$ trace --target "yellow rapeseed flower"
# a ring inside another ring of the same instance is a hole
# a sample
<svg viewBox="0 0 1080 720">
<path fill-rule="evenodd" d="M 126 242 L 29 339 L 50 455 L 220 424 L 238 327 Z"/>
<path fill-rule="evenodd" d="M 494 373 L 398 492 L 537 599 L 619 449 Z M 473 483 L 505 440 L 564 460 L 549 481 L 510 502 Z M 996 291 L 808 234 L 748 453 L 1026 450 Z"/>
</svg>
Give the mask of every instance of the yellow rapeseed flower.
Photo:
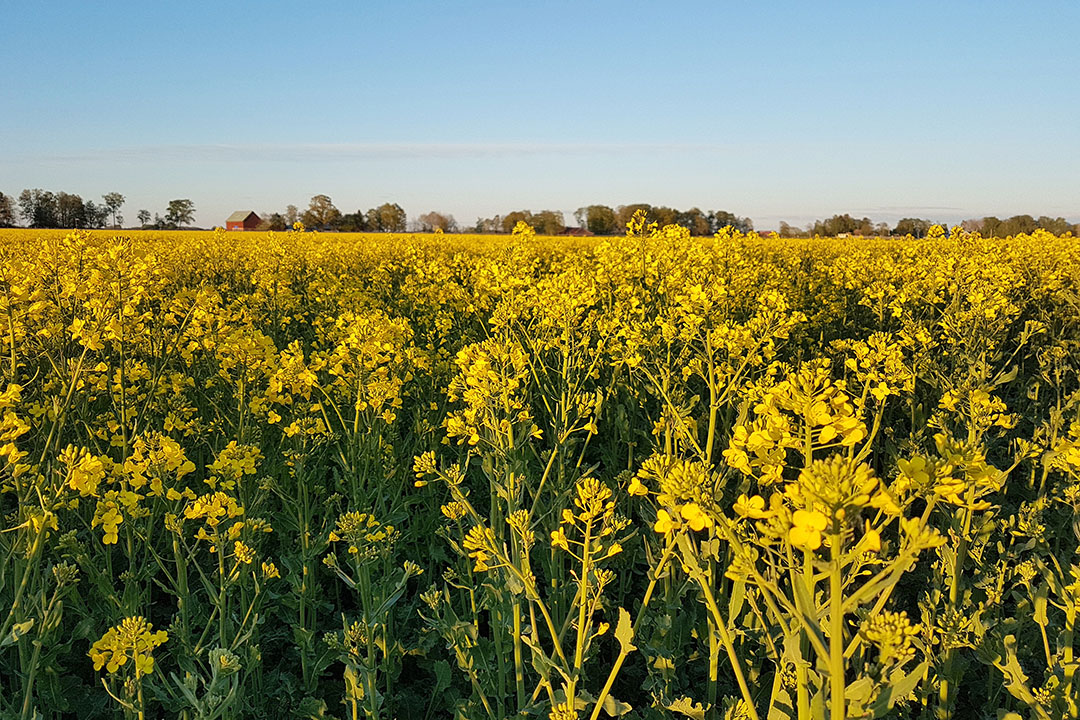
<svg viewBox="0 0 1080 720">
<path fill-rule="evenodd" d="M 657 514 L 657 519 L 653 529 L 658 533 L 665 535 L 679 528 L 681 524 L 677 519 L 672 517 L 665 509 L 660 509 Z"/>
<path fill-rule="evenodd" d="M 687 503 L 680 508 L 680 515 L 686 522 L 691 529 L 695 531 L 700 531 L 713 526 L 713 521 L 702 509 L 697 503 Z"/>
<path fill-rule="evenodd" d="M 734 504 L 733 508 L 736 513 L 741 516 L 753 519 L 763 519 L 771 516 L 774 513 L 765 510 L 765 499 L 758 494 L 748 498 L 746 494 L 741 494 Z"/>
<path fill-rule="evenodd" d="M 818 511 L 796 510 L 792 517 L 792 527 L 790 531 L 789 539 L 792 545 L 811 551 L 817 550 L 822 545 L 822 533 L 828 525 L 828 520 L 824 514 Z"/>
</svg>

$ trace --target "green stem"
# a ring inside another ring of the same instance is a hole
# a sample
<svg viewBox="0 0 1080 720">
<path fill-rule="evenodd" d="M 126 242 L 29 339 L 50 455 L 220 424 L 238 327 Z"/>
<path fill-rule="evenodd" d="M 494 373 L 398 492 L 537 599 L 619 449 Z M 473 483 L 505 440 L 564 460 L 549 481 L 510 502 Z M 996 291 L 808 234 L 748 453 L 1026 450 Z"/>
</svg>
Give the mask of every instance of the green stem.
<svg viewBox="0 0 1080 720">
<path fill-rule="evenodd" d="M 42 540 L 47 529 L 45 521 L 43 521 L 28 555 L 25 568 L 6 620 L 0 631 L 0 637 L 7 637 L 16 620 L 17 613 L 21 605 L 21 601 L 29 582 L 31 570 L 35 565 Z"/>
<path fill-rule="evenodd" d="M 367 626 L 366 639 L 366 655 L 367 667 L 365 671 L 365 682 L 367 686 L 367 691 L 365 699 L 365 713 L 368 718 L 378 719 L 378 709 L 376 703 L 376 664 L 374 636 L 376 629 L 376 620 L 372 615 L 373 599 L 371 595 L 371 588 L 370 577 L 367 564 L 357 568 L 360 579 L 362 609 Z"/>
<path fill-rule="evenodd" d="M 525 691 L 524 668 L 521 633 L 522 634 L 521 600 L 515 599 L 513 605 L 514 645 L 515 681 L 516 691 L 517 709 L 520 713 L 525 707 Z"/>
<path fill-rule="evenodd" d="M 963 528 L 960 541 L 956 550 L 949 586 L 949 609 L 956 608 L 959 596 L 961 570 L 968 551 L 972 513 L 970 509 L 963 508 Z M 952 716 L 952 710 L 955 700 L 955 692 L 952 686 L 956 682 L 955 673 L 956 650 L 950 647 L 946 652 L 943 673 L 939 695 L 941 705 L 938 709 L 937 716 L 940 720 L 949 720 Z"/>
<path fill-rule="evenodd" d="M 830 604 L 830 657 L 831 713 L 830 720 L 845 720 L 846 715 L 845 696 L 845 671 L 843 625 L 844 620 L 842 576 L 842 547 L 843 531 L 839 520 L 834 520 L 834 530 L 831 541 Z"/>
<path fill-rule="evenodd" d="M 575 646 L 574 663 L 571 676 L 566 695 L 568 706 L 573 709 L 576 705 L 576 686 L 583 662 L 585 640 L 589 629 L 588 614 L 589 577 L 592 553 L 591 546 L 592 519 L 586 521 L 582 552 L 582 574 L 580 580 L 580 594 L 579 601 L 577 634 Z"/>
<path fill-rule="evenodd" d="M 675 548 L 674 544 L 669 540 L 655 569 L 650 572 L 650 580 L 631 630 L 631 637 L 635 636 L 639 624 L 644 616 L 644 612 L 649 603 L 657 582 L 658 577 L 673 553 Z M 626 658 L 631 651 L 620 644 L 620 652 L 611 670 L 588 720 L 598 720 L 601 709 Z"/>
<path fill-rule="evenodd" d="M 752 720 L 759 720 L 753 697 L 746 681 L 740 661 L 735 651 L 733 643 L 727 629 L 726 623 L 719 610 L 715 597 L 709 584 L 704 577 L 699 575 L 697 580 L 705 596 L 707 605 L 713 617 L 714 624 L 719 634 L 720 640 L 725 649 L 742 696 Z"/>
</svg>

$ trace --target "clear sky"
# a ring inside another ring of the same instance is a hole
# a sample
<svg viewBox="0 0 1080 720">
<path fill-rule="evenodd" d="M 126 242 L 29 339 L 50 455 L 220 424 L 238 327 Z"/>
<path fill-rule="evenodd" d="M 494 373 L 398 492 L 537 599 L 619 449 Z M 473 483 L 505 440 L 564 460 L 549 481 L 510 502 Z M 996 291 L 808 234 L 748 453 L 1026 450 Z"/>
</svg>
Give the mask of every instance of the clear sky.
<svg viewBox="0 0 1080 720">
<path fill-rule="evenodd" d="M 735 212 L 765 229 L 846 212 L 888 223 L 909 215 L 949 222 L 982 215 L 1045 214 L 1080 222 L 1080 2 L 941 2 L 638 2 L 410 1 L 222 2 L 25 0 L 3 4 L 0 49 L 0 192 L 16 195 L 25 187 L 71 192 L 92 200 L 111 190 L 125 194 L 128 223 L 140 208 L 163 213 L 169 199 L 191 198 L 199 225 L 221 224 L 233 210 L 282 211 L 290 203 L 304 208 L 313 194 L 326 193 L 344 213 L 396 201 L 413 217 L 430 210 L 452 213 L 462 223 L 518 209 L 572 211 L 581 205 L 647 203 Z"/>
</svg>

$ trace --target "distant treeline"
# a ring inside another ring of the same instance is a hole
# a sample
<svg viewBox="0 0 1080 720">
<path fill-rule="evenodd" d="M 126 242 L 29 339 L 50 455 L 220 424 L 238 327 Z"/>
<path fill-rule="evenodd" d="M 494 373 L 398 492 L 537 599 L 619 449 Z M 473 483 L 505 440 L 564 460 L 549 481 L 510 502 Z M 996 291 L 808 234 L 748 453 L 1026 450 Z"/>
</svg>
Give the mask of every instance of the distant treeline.
<svg viewBox="0 0 1080 720">
<path fill-rule="evenodd" d="M 785 222 L 780 223 L 779 233 L 780 237 L 808 237 L 812 236 L 833 237 L 846 235 L 865 236 L 902 236 L 911 235 L 917 238 L 925 237 L 931 227 L 935 224 L 947 224 L 919 218 L 905 218 L 898 221 L 895 227 L 890 228 L 887 223 L 875 223 L 866 217 L 857 219 L 847 213 L 816 221 L 803 229 L 792 226 Z M 1017 215 L 1004 220 L 991 216 L 963 221 L 960 225 L 966 231 L 979 233 L 984 236 L 995 236 L 1000 237 L 1032 232 L 1042 228 L 1059 236 L 1068 233 L 1080 234 L 1080 224 L 1071 224 L 1062 217 L 1052 218 L 1043 215 L 1036 219 L 1029 215 Z"/>
<path fill-rule="evenodd" d="M 578 208 L 573 214 L 578 227 L 596 235 L 612 235 L 624 232 L 630 220 L 639 209 L 646 214 L 647 221 L 662 226 L 676 224 L 688 228 L 692 235 L 710 235 L 726 225 L 747 233 L 753 229 L 751 218 L 739 217 L 727 211 L 711 211 L 706 213 L 695 207 L 688 210 L 679 210 L 664 206 L 654 206 L 643 202 L 613 207 L 597 204 Z M 510 232 L 518 221 L 524 221 L 535 227 L 539 234 L 558 234 L 566 230 L 562 213 L 557 211 L 545 211 L 534 214 L 527 210 L 521 210 L 504 215 L 478 220 L 474 231 L 479 233 Z"/>
<path fill-rule="evenodd" d="M 17 199 L 0 192 L 0 227 L 11 227 L 17 225 L 17 219 L 21 218 L 23 225 L 32 228 L 58 228 L 91 229 L 123 226 L 124 219 L 120 211 L 127 198 L 117 192 L 105 193 L 100 204 L 90 200 L 84 201 L 81 196 L 63 191 L 55 192 L 35 188 L 23 190 Z M 194 203 L 189 199 L 177 199 L 169 202 L 164 215 L 155 214 L 152 225 L 150 211 L 138 210 L 137 217 L 141 226 L 162 229 L 173 229 L 188 225 L 193 221 L 195 208 Z"/>
<path fill-rule="evenodd" d="M 451 214 L 432 211 L 409 220 L 404 209 L 396 202 L 350 213 L 342 213 L 326 194 L 312 197 L 305 211 L 289 204 L 283 212 L 261 212 L 259 230 L 287 230 L 299 222 L 311 230 L 346 232 L 429 232 L 510 233 L 518 222 L 526 222 L 545 236 L 572 231 L 603 235 L 621 234 L 636 211 L 644 211 L 648 222 L 660 225 L 682 225 L 693 235 L 706 236 L 728 226 L 745 233 L 755 229 L 752 220 L 726 211 L 681 210 L 641 203 L 613 207 L 596 204 L 579 208 L 572 214 L 578 226 L 569 228 L 561 210 L 520 210 L 477 220 L 474 225 L 461 225 Z M 23 226 L 37 228 L 98 228 L 122 226 L 124 220 L 120 212 L 126 197 L 114 191 L 103 195 L 100 204 L 66 192 L 26 189 L 16 198 L 0 192 L 0 227 Z M 781 221 L 778 233 L 780 237 L 843 236 L 925 236 L 935 221 L 921 218 L 903 218 L 893 226 L 844 213 L 816 221 L 802 228 Z M 1080 224 L 1071 224 L 1063 217 L 1016 215 L 1003 220 L 993 216 L 962 221 L 961 228 L 987 236 L 1004 236 L 1028 233 L 1041 228 L 1058 235 L 1069 233 L 1080 236 Z M 141 228 L 170 229 L 192 224 L 195 204 L 189 199 L 170 200 L 163 215 L 139 209 L 137 216 Z"/>
<path fill-rule="evenodd" d="M 44 228 L 103 228 L 112 218 L 115 224 L 123 221 L 118 211 L 124 200 L 118 193 L 109 193 L 103 196 L 103 202 L 85 201 L 78 195 L 65 192 L 54 192 L 37 189 L 23 190 L 17 199 L 0 192 L 0 227 L 16 226 L 16 213 L 27 227 Z"/>
<path fill-rule="evenodd" d="M 289 205 L 284 212 L 271 212 L 260 215 L 263 229 L 274 230 L 286 229 L 298 221 L 310 229 L 349 232 L 431 232 L 510 233 L 518 222 L 527 222 L 541 235 L 558 235 L 568 230 L 564 214 L 556 210 L 520 210 L 487 218 L 478 218 L 474 225 L 462 225 L 451 214 L 432 211 L 418 216 L 410 223 L 400 205 L 389 203 L 365 211 L 343 214 L 334 205 L 329 195 L 317 195 L 311 199 L 307 210 L 301 211 L 294 205 Z M 695 235 L 709 235 L 728 225 L 747 233 L 753 229 L 752 221 L 724 211 L 703 212 L 697 208 L 681 211 L 666 207 L 639 203 L 612 208 L 604 205 L 592 205 L 580 208 L 573 213 L 578 227 L 597 235 L 612 235 L 622 233 L 637 210 L 645 211 L 649 221 L 660 225 L 677 224 L 685 226 Z"/>
</svg>

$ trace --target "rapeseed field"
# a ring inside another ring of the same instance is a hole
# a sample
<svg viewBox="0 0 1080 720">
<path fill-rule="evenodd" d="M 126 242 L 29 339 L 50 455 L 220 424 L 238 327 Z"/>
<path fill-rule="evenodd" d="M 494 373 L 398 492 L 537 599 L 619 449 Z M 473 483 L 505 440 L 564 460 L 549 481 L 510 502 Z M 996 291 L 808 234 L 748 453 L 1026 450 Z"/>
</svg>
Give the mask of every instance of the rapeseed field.
<svg viewBox="0 0 1080 720">
<path fill-rule="evenodd" d="M 1080 601 L 1080 240 L 1044 233 L 996 239 L 934 226 L 929 237 L 784 240 L 726 231 L 705 239 L 637 218 L 621 238 L 542 238 L 522 223 L 512 236 L 281 233 L 0 231 L 0 716 L 24 718 L 468 718 L 923 719 L 1080 717 L 1075 630 Z"/>
</svg>

